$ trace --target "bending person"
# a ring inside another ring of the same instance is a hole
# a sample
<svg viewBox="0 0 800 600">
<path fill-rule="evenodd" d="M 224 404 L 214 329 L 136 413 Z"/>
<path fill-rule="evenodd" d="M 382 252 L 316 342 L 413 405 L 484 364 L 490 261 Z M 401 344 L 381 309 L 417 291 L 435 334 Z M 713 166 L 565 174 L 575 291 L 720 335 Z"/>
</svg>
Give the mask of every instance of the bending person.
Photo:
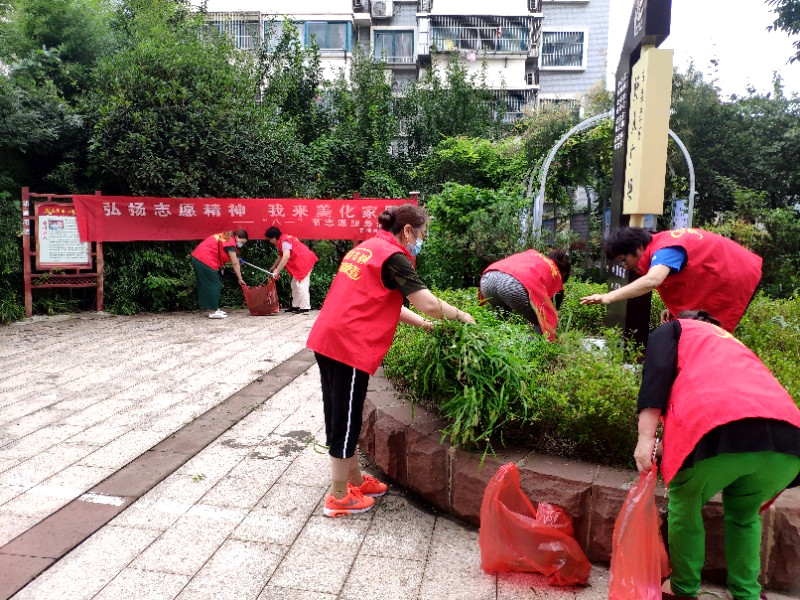
<svg viewBox="0 0 800 600">
<path fill-rule="evenodd" d="M 705 556 L 705 536 L 701 507 L 721 491 L 724 513 L 724 542 L 727 565 L 727 587 L 735 600 L 758 600 L 762 591 L 759 583 L 762 506 L 788 487 L 800 485 L 800 411 L 788 393 L 753 352 L 718 325 L 718 321 L 704 311 L 684 311 L 676 319 L 655 329 L 650 335 L 644 361 L 643 378 L 638 400 L 638 441 L 634 455 L 639 472 L 650 470 L 658 422 L 663 420 L 663 454 L 660 471 L 669 488 L 668 537 L 672 576 L 664 588 L 664 598 L 697 598 Z"/>
<path fill-rule="evenodd" d="M 291 277 L 292 306 L 286 309 L 285 312 L 306 313 L 310 311 L 310 274 L 319 257 L 296 237 L 288 234 L 283 234 L 278 227 L 272 226 L 265 233 L 266 239 L 278 248 L 279 256 L 268 270 L 272 272 L 277 280 L 281 271 L 285 266 Z"/>
<path fill-rule="evenodd" d="M 612 233 L 606 243 L 606 255 L 608 259 L 640 274 L 640 278 L 625 286 L 604 294 L 596 294 L 581 298 L 581 304 L 606 304 L 640 296 L 654 289 L 658 291 L 669 313 L 674 316 L 684 310 L 702 308 L 715 316 L 726 330 L 732 333 L 753 297 L 761 277 L 762 258 L 729 239 L 701 229 L 679 229 L 651 234 L 645 229 L 624 227 Z M 668 321 L 670 314 L 662 314 L 662 323 Z"/>
<path fill-rule="evenodd" d="M 192 263 L 197 283 L 199 305 L 201 309 L 214 311 L 207 316 L 213 319 L 222 319 L 227 317 L 226 313 L 219 308 L 222 285 L 220 274 L 220 269 L 229 262 L 241 286 L 245 284 L 241 274 L 238 256 L 239 251 L 249 239 L 247 231 L 243 229 L 238 230 L 219 233 L 208 237 L 199 244 L 192 253 Z"/>
<path fill-rule="evenodd" d="M 419 279 L 410 259 L 419 252 L 426 232 L 427 214 L 417 206 L 407 204 L 387 209 L 377 218 L 382 230 L 347 253 L 343 259 L 308 339 L 307 346 L 314 351 L 320 372 L 327 444 L 331 458 L 331 489 L 325 500 L 324 514 L 331 517 L 368 511 L 373 505 L 374 498 L 383 495 L 389 488 L 375 478 L 362 475 L 355 450 L 362 424 L 362 411 L 370 375 L 374 373 L 391 345 L 398 322 L 431 329 L 432 323 L 403 306 L 406 299 L 427 316 L 474 323 L 472 316 L 434 296 Z"/>
<path fill-rule="evenodd" d="M 561 250 L 552 251 L 548 258 L 535 250 L 530 249 L 491 264 L 482 274 L 479 289 L 479 297 L 489 302 L 493 307 L 510 310 L 520 315 L 533 325 L 538 334 L 543 334 L 552 342 L 555 338 L 555 332 L 558 320 L 557 310 L 563 298 L 563 285 L 567 280 L 571 271 L 571 264 L 565 252 Z"/>
</svg>

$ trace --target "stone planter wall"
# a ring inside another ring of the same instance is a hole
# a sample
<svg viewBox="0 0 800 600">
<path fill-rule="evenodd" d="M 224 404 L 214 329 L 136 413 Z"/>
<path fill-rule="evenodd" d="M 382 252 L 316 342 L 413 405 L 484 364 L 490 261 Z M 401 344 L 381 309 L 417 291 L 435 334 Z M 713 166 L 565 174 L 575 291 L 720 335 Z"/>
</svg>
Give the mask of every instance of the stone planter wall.
<svg viewBox="0 0 800 600">
<path fill-rule="evenodd" d="M 635 471 L 607 467 L 533 453 L 524 449 L 504 448 L 495 456 L 487 456 L 480 469 L 480 456 L 472 455 L 441 440 L 441 430 L 445 425 L 437 416 L 410 404 L 398 396 L 381 369 L 371 380 L 364 408 L 364 423 L 359 446 L 396 483 L 413 491 L 438 508 L 471 523 L 478 524 L 481 500 L 487 483 L 502 464 L 512 461 L 518 466 L 522 489 L 534 503 L 547 502 L 562 506 L 572 518 L 578 542 L 592 562 L 609 563 L 613 526 L 629 488 L 638 476 Z M 765 587 L 800 593 L 800 489 L 796 488 L 783 494 L 763 516 L 762 570 Z M 715 497 L 704 509 L 707 537 L 707 557 L 704 576 L 707 580 L 724 583 L 725 575 L 721 498 Z M 660 507 L 666 508 L 664 488 L 659 486 L 656 497 Z"/>
</svg>

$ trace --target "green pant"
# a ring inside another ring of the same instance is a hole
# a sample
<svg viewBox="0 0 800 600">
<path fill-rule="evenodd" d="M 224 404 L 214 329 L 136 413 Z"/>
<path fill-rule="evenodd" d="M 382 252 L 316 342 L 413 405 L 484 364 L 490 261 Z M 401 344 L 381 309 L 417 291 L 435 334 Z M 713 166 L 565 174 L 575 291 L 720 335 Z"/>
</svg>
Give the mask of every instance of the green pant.
<svg viewBox="0 0 800 600">
<path fill-rule="evenodd" d="M 194 257 L 192 257 L 192 262 L 197 284 L 199 305 L 201 309 L 211 310 L 216 311 L 219 307 L 222 285 L 218 271 L 206 265 Z"/>
<path fill-rule="evenodd" d="M 723 454 L 696 463 L 692 468 L 679 472 L 669 484 L 668 538 L 672 573 L 670 581 L 674 595 L 697 596 L 701 581 L 701 570 L 705 561 L 705 532 L 701 512 L 703 505 L 718 492 L 722 491 L 724 514 L 724 536 L 728 589 L 737 600 L 758 600 L 761 590 L 758 580 L 760 567 L 761 519 L 759 513 L 760 507 L 783 490 L 800 473 L 800 458 L 771 451 Z"/>
</svg>

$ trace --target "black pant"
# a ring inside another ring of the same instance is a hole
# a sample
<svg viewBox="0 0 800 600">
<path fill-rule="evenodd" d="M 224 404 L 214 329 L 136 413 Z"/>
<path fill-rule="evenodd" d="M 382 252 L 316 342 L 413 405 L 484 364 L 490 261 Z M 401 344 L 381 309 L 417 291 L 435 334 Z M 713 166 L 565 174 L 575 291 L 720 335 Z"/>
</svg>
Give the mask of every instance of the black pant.
<svg viewBox="0 0 800 600">
<path fill-rule="evenodd" d="M 329 454 L 335 458 L 344 459 L 353 457 L 361 429 L 363 406 L 370 374 L 315 352 L 321 379 L 326 435 L 326 443 L 329 448 Z"/>
</svg>

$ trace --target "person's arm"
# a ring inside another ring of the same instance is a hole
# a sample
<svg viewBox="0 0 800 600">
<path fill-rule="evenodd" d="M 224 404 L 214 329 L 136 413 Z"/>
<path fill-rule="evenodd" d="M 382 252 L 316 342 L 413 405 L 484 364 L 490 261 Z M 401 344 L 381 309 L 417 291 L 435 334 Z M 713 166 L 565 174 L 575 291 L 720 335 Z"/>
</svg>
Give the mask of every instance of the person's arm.
<svg viewBox="0 0 800 600">
<path fill-rule="evenodd" d="M 438 298 L 427 289 L 422 289 L 407 296 L 408 300 L 419 310 L 428 316 L 439 319 L 456 320 L 461 322 L 475 324 L 474 318 L 470 314 L 463 311 Z"/>
<path fill-rule="evenodd" d="M 637 445 L 634 453 L 637 469 L 641 472 L 651 469 L 653 451 L 655 447 L 656 433 L 661 415 L 666 413 L 672 386 L 677 376 L 678 354 L 678 343 L 681 333 L 680 323 L 676 321 L 660 326 L 649 335 L 643 366 L 642 381 L 637 400 L 637 407 L 639 412 Z"/>
<path fill-rule="evenodd" d="M 649 269 L 647 273 L 635 281 L 625 286 L 604 294 L 595 294 L 581 298 L 580 302 L 582 305 L 597 304 L 608 304 L 619 301 L 637 297 L 643 295 L 659 286 L 670 273 L 670 267 L 663 265 L 655 265 Z"/>
<path fill-rule="evenodd" d="M 242 277 L 239 260 L 235 250 L 229 249 L 228 253 L 230 257 L 231 265 L 236 275 L 238 281 L 240 285 L 245 285 L 245 282 Z"/>
<path fill-rule="evenodd" d="M 652 460 L 656 442 L 656 434 L 661 414 L 661 410 L 657 408 L 646 408 L 639 413 L 638 426 L 638 439 L 636 448 L 634 452 L 634 456 L 637 468 L 639 472 L 649 471 L 652 467 Z"/>
<path fill-rule="evenodd" d="M 433 326 L 431 322 L 405 307 L 401 308 L 400 322 L 410 325 L 423 328 L 430 332 Z"/>
<path fill-rule="evenodd" d="M 277 265 L 273 265 L 272 271 L 275 279 L 277 279 L 281 270 L 282 270 L 290 258 L 291 250 L 284 250 L 280 259 L 277 263 Z"/>
</svg>

